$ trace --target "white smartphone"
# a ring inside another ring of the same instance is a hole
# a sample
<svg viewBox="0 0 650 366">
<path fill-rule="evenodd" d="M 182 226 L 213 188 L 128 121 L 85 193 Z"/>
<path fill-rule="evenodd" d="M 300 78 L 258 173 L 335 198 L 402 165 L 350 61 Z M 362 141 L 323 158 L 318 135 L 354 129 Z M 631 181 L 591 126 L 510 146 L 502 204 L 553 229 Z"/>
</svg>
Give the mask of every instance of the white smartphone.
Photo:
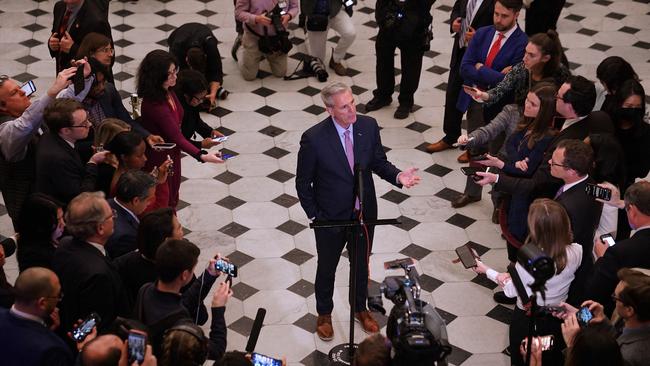
<svg viewBox="0 0 650 366">
<path fill-rule="evenodd" d="M 228 138 L 228 136 L 220 136 L 222 137 L 216 137 L 211 139 L 215 142 L 216 142 L 220 143 L 226 141 Z"/>
<path fill-rule="evenodd" d="M 153 145 L 153 148 L 159 150 L 168 150 L 172 149 L 176 147 L 176 144 L 174 143 L 158 143 Z"/>
<path fill-rule="evenodd" d="M 33 94 L 36 90 L 36 88 L 34 82 L 31 80 L 29 80 L 21 86 L 21 90 L 23 90 L 25 94 L 25 96 L 29 96 Z"/>
</svg>

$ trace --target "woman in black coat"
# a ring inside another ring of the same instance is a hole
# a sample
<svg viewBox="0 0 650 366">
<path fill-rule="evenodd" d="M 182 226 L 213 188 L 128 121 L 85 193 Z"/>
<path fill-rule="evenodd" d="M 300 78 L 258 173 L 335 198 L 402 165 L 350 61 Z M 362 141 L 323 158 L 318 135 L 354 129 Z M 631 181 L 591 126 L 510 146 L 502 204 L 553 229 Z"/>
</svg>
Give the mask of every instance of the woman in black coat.
<svg viewBox="0 0 650 366">
<path fill-rule="evenodd" d="M 29 267 L 39 267 L 52 268 L 52 260 L 55 251 L 58 245 L 58 240 L 61 236 L 65 227 L 63 216 L 62 204 L 51 197 L 42 193 L 37 193 L 30 196 L 26 201 L 21 212 L 17 225 L 19 236 L 17 244 L 17 259 L 20 273 Z"/>
</svg>

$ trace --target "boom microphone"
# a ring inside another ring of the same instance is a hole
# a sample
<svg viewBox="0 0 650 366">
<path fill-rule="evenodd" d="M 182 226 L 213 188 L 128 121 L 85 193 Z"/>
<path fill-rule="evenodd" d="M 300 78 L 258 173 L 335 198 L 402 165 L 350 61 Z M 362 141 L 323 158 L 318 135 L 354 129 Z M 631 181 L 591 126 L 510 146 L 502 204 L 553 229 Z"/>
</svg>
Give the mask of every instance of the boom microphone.
<svg viewBox="0 0 650 366">
<path fill-rule="evenodd" d="M 247 344 L 245 349 L 247 353 L 251 353 L 254 351 L 263 323 L 266 313 L 266 308 L 259 308 L 256 315 Z"/>
</svg>

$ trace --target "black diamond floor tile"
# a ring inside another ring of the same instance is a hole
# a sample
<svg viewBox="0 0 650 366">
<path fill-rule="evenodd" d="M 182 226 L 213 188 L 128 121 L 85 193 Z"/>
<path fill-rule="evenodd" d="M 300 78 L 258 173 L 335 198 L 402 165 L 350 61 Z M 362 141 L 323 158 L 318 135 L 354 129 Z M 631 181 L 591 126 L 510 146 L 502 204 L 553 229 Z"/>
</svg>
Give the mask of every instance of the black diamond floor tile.
<svg viewBox="0 0 650 366">
<path fill-rule="evenodd" d="M 179 201 L 176 208 L 177 210 L 178 211 L 189 206 L 190 204 L 182 200 L 179 200 Z"/>
<path fill-rule="evenodd" d="M 306 226 L 292 220 L 287 221 L 276 228 L 277 229 L 283 232 L 293 236 L 299 233 L 304 230 Z"/>
<path fill-rule="evenodd" d="M 168 24 L 163 24 L 156 27 L 155 28 L 164 32 L 168 32 L 173 30 L 177 28 L 176 27 L 172 25 Z"/>
<path fill-rule="evenodd" d="M 118 25 L 112 27 L 112 28 L 120 32 L 126 32 L 135 28 L 127 24 L 120 24 Z"/>
<path fill-rule="evenodd" d="M 607 45 L 599 43 L 596 43 L 592 45 L 588 48 L 594 49 L 599 51 L 603 51 L 603 52 L 608 50 L 612 47 Z"/>
<path fill-rule="evenodd" d="M 451 345 L 452 349 L 451 354 L 448 356 L 447 361 L 452 364 L 456 365 L 460 365 L 464 362 L 470 357 L 471 357 L 472 353 L 471 353 L 453 345 Z"/>
<path fill-rule="evenodd" d="M 441 5 L 436 8 L 436 9 L 441 10 L 443 12 L 450 12 L 452 9 L 453 8 L 447 5 Z"/>
<path fill-rule="evenodd" d="M 390 202 L 397 204 L 399 204 L 410 197 L 410 196 L 403 193 L 395 190 L 391 190 L 380 197 Z"/>
<path fill-rule="evenodd" d="M 447 87 L 447 83 L 445 82 L 438 84 L 435 88 L 442 91 L 446 91 Z"/>
<path fill-rule="evenodd" d="M 490 290 L 494 290 L 498 285 L 483 275 L 478 275 L 472 279 L 471 282 L 486 288 Z"/>
<path fill-rule="evenodd" d="M 293 178 L 295 175 L 280 169 L 272 173 L 267 176 L 267 177 L 277 181 L 283 183 Z"/>
<path fill-rule="evenodd" d="M 429 50 L 429 51 L 424 52 L 424 56 L 430 59 L 432 59 L 440 55 L 440 53 L 433 50 Z"/>
<path fill-rule="evenodd" d="M 354 85 L 350 87 L 354 95 L 360 95 L 369 90 L 360 86 Z"/>
<path fill-rule="evenodd" d="M 497 305 L 491 310 L 486 315 L 486 316 L 498 321 L 502 322 L 508 325 L 510 324 L 512 317 L 513 310 L 510 309 L 502 305 Z"/>
<path fill-rule="evenodd" d="M 218 230 L 219 231 L 225 234 L 234 238 L 235 238 L 241 235 L 250 230 L 250 229 L 236 222 L 232 222 L 223 227 Z"/>
<path fill-rule="evenodd" d="M 328 355 L 322 352 L 316 350 L 310 354 L 300 361 L 303 365 L 308 366 L 330 366 L 331 364 Z"/>
<path fill-rule="evenodd" d="M 128 56 L 124 55 L 120 55 L 115 57 L 115 62 L 121 64 L 127 63 L 134 60 L 134 59 Z"/>
<path fill-rule="evenodd" d="M 304 111 L 315 115 L 319 115 L 324 112 L 325 112 L 325 108 L 321 107 L 317 105 L 312 105 L 304 109 L 302 110 Z"/>
<path fill-rule="evenodd" d="M 573 14 L 569 14 L 569 15 L 565 17 L 565 19 L 578 22 L 584 19 L 585 19 L 585 17 Z"/>
<path fill-rule="evenodd" d="M 278 147 L 274 147 L 264 152 L 263 153 L 263 154 L 271 157 L 277 159 L 279 159 L 289 154 L 290 152 Z"/>
<path fill-rule="evenodd" d="M 429 125 L 419 122 L 416 121 L 406 126 L 408 129 L 421 133 L 431 128 Z"/>
<path fill-rule="evenodd" d="M 208 9 L 204 9 L 204 10 L 197 12 L 197 14 L 205 17 L 209 17 L 213 15 L 217 14 L 217 13 Z"/>
<path fill-rule="evenodd" d="M 235 251 L 227 255 L 228 260 L 239 267 L 241 267 L 247 264 L 253 260 L 254 260 L 254 258 L 246 254 L 239 251 Z"/>
<path fill-rule="evenodd" d="M 472 241 L 469 241 L 465 244 L 471 247 L 479 256 L 479 257 L 483 255 L 489 251 L 491 249 L 482 245 Z"/>
<path fill-rule="evenodd" d="M 441 75 L 448 71 L 449 71 L 449 69 L 436 65 L 433 66 L 425 70 L 431 72 L 438 75 Z"/>
<path fill-rule="evenodd" d="M 298 90 L 298 92 L 309 96 L 313 96 L 319 94 L 320 92 L 320 90 L 310 86 L 308 86 Z"/>
<path fill-rule="evenodd" d="M 233 183 L 242 178 L 242 177 L 236 174 L 229 171 L 220 174 L 212 178 L 214 179 L 221 182 L 225 184 L 229 184 Z"/>
<path fill-rule="evenodd" d="M 313 314 L 309 313 L 307 313 L 299 319 L 294 322 L 293 325 L 297 326 L 306 331 L 310 333 L 315 333 L 316 331 L 317 316 Z"/>
<path fill-rule="evenodd" d="M 123 71 L 119 71 L 121 72 L 114 74 L 114 78 L 119 81 L 124 81 L 133 78 L 133 75 L 130 74 Z"/>
<path fill-rule="evenodd" d="M 420 284 L 421 286 L 425 291 L 432 292 L 444 283 L 444 282 L 426 274 L 421 274 L 420 277 Z"/>
<path fill-rule="evenodd" d="M 209 113 L 216 116 L 221 118 L 233 112 L 225 108 L 218 106 L 216 108 L 212 109 Z"/>
<path fill-rule="evenodd" d="M 266 105 L 254 111 L 268 117 L 272 116 L 281 111 L 273 107 Z"/>
<path fill-rule="evenodd" d="M 606 6 L 613 4 L 611 3 L 613 2 L 606 0 L 597 0 L 592 3 L 599 5 Z"/>
<path fill-rule="evenodd" d="M 285 132 L 285 130 L 275 126 L 268 126 L 258 131 L 259 132 L 263 134 L 271 137 L 275 137 Z M 273 107 L 268 107 L 271 108 Z"/>
<path fill-rule="evenodd" d="M 475 222 L 476 220 L 461 214 L 455 214 L 445 221 L 446 222 L 458 227 L 465 229 Z"/>
<path fill-rule="evenodd" d="M 286 289 L 296 294 L 305 298 L 309 297 L 311 295 L 315 292 L 314 288 L 314 284 L 310 282 L 300 278 L 300 280 Z M 315 320 L 314 323 L 315 326 Z"/>
<path fill-rule="evenodd" d="M 166 9 L 159 11 L 154 14 L 156 14 L 163 17 L 168 17 L 172 15 L 176 14 L 176 13 Z"/>
<path fill-rule="evenodd" d="M 25 13 L 27 14 L 34 17 L 38 17 L 49 13 L 45 11 L 37 8 L 38 9 L 34 9 L 27 12 Z"/>
<path fill-rule="evenodd" d="M 238 207 L 246 203 L 246 201 L 245 201 L 233 196 L 228 196 L 215 203 L 227 209 L 233 210 Z"/>
<path fill-rule="evenodd" d="M 245 316 L 237 320 L 228 326 L 228 328 L 244 336 L 244 337 L 248 337 L 252 328 L 254 321 L 254 320 Z"/>
<path fill-rule="evenodd" d="M 435 164 L 424 170 L 426 172 L 435 175 L 439 177 L 442 177 L 446 175 L 452 171 L 452 169 L 443 166 L 438 164 Z"/>
<path fill-rule="evenodd" d="M 31 55 L 26 55 L 26 56 L 16 59 L 16 61 L 26 65 L 32 64 L 33 63 L 39 61 L 39 59 Z"/>
<path fill-rule="evenodd" d="M 129 10 L 124 9 L 117 11 L 116 11 L 112 13 L 120 17 L 127 17 L 135 13 L 129 11 Z"/>
<path fill-rule="evenodd" d="M 427 249 L 416 244 L 411 244 L 406 247 L 407 248 L 402 249 L 399 253 L 415 259 L 420 260 L 426 256 L 431 253 L 431 250 Z"/>
<path fill-rule="evenodd" d="M 253 93 L 260 96 L 265 97 L 269 96 L 275 93 L 275 91 L 265 87 L 260 87 L 260 88 L 253 90 L 252 93 Z"/>
<path fill-rule="evenodd" d="M 32 23 L 32 24 L 24 26 L 23 28 L 27 30 L 32 32 L 36 32 L 40 30 L 45 29 L 46 27 L 37 23 Z"/>
<path fill-rule="evenodd" d="M 648 50 L 649 48 L 650 50 L 650 43 L 642 41 L 639 41 L 632 45 L 635 47 L 636 47 Z"/>
<path fill-rule="evenodd" d="M 133 44 L 134 43 L 130 41 L 125 39 L 119 39 L 121 40 L 114 41 L 114 45 L 118 47 L 127 47 Z"/>
<path fill-rule="evenodd" d="M 19 44 L 24 46 L 27 47 L 32 48 L 40 45 L 44 43 L 42 42 L 34 39 L 30 39 L 20 42 Z"/>
<path fill-rule="evenodd" d="M 641 30 L 639 29 L 627 26 L 624 26 L 617 31 L 622 32 L 629 34 L 635 34 Z"/>
<path fill-rule="evenodd" d="M 613 12 L 611 12 L 607 14 L 606 13 L 605 17 L 611 18 L 613 19 L 620 20 L 626 17 L 626 15 L 624 14 Z"/>
<path fill-rule="evenodd" d="M 240 282 L 232 286 L 233 295 L 237 300 L 243 301 L 245 300 L 259 291 L 253 287 L 243 282 Z"/>
<path fill-rule="evenodd" d="M 454 320 L 458 317 L 457 316 L 453 314 L 443 310 L 439 308 L 434 309 L 436 310 L 443 319 L 448 326 L 453 320 Z"/>
<path fill-rule="evenodd" d="M 218 127 L 216 129 L 225 136 L 229 136 L 235 133 L 236 131 L 230 129 L 222 126 Z"/>
<path fill-rule="evenodd" d="M 396 224 L 395 226 L 402 229 L 406 231 L 409 231 L 420 223 L 420 222 L 417 221 L 412 219 L 405 216 L 401 216 L 396 219 L 402 223 L 400 224 Z"/>
<path fill-rule="evenodd" d="M 461 193 L 452 189 L 448 188 L 445 188 L 435 194 L 435 196 L 444 199 L 448 201 L 452 201 L 458 198 L 461 194 Z"/>
<path fill-rule="evenodd" d="M 583 28 L 579 30 L 575 33 L 586 35 L 591 37 L 592 36 L 595 34 L 599 33 L 598 32 L 590 29 Z"/>
<path fill-rule="evenodd" d="M 281 195 L 272 200 L 272 202 L 277 204 L 286 208 L 290 208 L 291 207 L 299 202 L 299 199 L 295 197 L 285 193 Z"/>
</svg>

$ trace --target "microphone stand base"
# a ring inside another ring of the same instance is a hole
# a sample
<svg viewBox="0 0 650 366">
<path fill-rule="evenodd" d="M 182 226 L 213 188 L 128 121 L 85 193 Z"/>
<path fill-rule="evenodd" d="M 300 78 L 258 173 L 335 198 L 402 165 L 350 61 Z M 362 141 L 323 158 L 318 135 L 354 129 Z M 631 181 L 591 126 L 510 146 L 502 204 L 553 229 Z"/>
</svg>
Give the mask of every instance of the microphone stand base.
<svg viewBox="0 0 650 366">
<path fill-rule="evenodd" d="M 347 366 L 352 365 L 353 358 L 358 346 L 357 344 L 352 344 L 353 349 L 350 349 L 350 343 L 343 343 L 333 347 L 329 352 L 328 356 L 331 362 L 331 365 L 341 366 L 345 365 Z"/>
</svg>

